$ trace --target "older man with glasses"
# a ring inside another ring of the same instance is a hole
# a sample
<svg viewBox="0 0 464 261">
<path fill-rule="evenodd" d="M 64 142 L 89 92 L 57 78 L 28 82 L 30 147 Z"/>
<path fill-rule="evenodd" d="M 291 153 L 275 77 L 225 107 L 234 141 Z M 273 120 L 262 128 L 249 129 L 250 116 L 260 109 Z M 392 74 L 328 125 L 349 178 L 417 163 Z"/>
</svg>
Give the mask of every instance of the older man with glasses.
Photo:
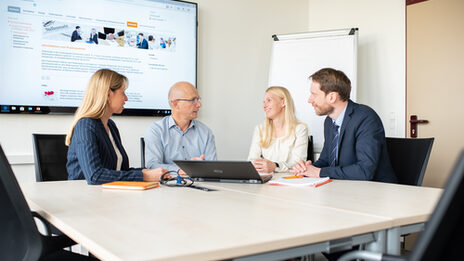
<svg viewBox="0 0 464 261">
<path fill-rule="evenodd" d="M 172 160 L 217 160 L 214 135 L 211 130 L 207 126 L 196 119 L 200 108 L 202 104 L 196 88 L 191 84 L 187 82 L 177 82 L 171 87 L 168 97 L 170 106 L 172 111 L 172 115 L 164 117 L 162 120 L 155 122 L 147 129 L 145 136 L 145 160 L 147 168 L 164 168 L 170 171 L 174 171 L 182 175 L 186 174 Z"/>
</svg>

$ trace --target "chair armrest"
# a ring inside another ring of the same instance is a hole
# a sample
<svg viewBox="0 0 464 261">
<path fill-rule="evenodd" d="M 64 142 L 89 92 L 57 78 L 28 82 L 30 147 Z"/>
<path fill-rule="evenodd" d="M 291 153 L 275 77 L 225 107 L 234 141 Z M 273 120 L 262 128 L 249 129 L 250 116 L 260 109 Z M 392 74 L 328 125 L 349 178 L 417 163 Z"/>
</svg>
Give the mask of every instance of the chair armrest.
<svg viewBox="0 0 464 261">
<path fill-rule="evenodd" d="M 352 251 L 342 256 L 337 260 L 340 261 L 348 261 L 352 260 L 359 259 L 370 261 L 405 261 L 406 259 L 400 256 L 387 255 L 385 254 L 367 251 L 362 251 L 358 250 L 356 251 Z"/>
<path fill-rule="evenodd" d="M 45 219 L 36 212 L 35 211 L 31 211 L 32 217 L 36 218 L 42 222 L 44 226 L 46 235 L 40 235 L 42 239 L 43 245 L 42 257 L 48 254 L 64 248 L 67 247 L 77 244 L 76 242 L 71 239 L 67 236 L 66 235 L 52 236 L 51 229 L 51 224 Z"/>
<path fill-rule="evenodd" d="M 35 218 L 36 218 L 41 221 L 41 222 L 44 226 L 45 230 L 45 235 L 47 236 L 51 236 L 51 227 L 50 223 L 36 212 L 35 211 L 31 211 L 32 216 Z"/>
<path fill-rule="evenodd" d="M 76 244 L 78 244 L 66 235 L 54 236 L 43 236 L 42 234 L 43 248 L 44 249 L 43 254 L 45 255 L 52 252 L 63 249 L 63 248 L 72 246 Z"/>
</svg>

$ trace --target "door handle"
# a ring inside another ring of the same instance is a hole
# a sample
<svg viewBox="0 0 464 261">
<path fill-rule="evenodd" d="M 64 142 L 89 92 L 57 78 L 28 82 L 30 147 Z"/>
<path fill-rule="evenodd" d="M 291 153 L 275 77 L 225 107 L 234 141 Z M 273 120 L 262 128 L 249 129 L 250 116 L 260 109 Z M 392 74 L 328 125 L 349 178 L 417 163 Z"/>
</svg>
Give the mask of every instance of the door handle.
<svg viewBox="0 0 464 261">
<path fill-rule="evenodd" d="M 411 115 L 410 118 L 410 137 L 413 138 L 417 138 L 417 125 L 420 124 L 425 124 L 429 122 L 428 120 L 419 120 L 417 119 L 417 115 Z"/>
</svg>

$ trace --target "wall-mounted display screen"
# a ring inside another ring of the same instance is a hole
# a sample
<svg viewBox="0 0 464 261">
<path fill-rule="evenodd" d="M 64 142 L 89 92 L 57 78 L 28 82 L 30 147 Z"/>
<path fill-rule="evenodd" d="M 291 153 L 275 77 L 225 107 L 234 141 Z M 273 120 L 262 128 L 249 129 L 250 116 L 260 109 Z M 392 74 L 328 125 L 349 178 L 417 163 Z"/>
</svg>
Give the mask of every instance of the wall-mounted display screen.
<svg viewBox="0 0 464 261">
<path fill-rule="evenodd" d="M 0 2 L 0 34 L 3 38 L 0 42 L 0 113 L 72 113 L 80 105 L 87 84 L 92 74 L 99 69 L 105 68 L 114 70 L 128 77 L 129 87 L 126 92 L 128 98 L 123 115 L 164 115 L 171 114 L 167 97 L 169 88 L 177 81 L 187 81 L 196 86 L 197 41 L 197 4 L 188 2 L 167 0 L 82 0 L 76 1 L 54 0 L 5 0 Z"/>
</svg>

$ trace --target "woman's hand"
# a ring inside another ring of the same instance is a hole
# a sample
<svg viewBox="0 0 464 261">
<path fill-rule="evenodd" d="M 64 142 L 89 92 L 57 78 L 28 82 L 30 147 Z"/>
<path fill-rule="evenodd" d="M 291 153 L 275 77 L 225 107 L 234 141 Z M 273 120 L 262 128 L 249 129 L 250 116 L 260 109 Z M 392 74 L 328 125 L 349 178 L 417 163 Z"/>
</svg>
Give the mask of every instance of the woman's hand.
<svg viewBox="0 0 464 261">
<path fill-rule="evenodd" d="M 276 164 L 266 159 L 258 159 L 254 161 L 253 160 L 253 165 L 258 172 L 259 173 L 273 173 L 276 168 Z"/>
<path fill-rule="evenodd" d="M 153 182 L 157 182 L 160 181 L 161 176 L 165 173 L 166 173 L 170 172 L 167 170 L 162 168 L 159 168 L 155 169 L 144 169 L 142 170 L 143 176 L 143 181 Z M 165 176 L 170 179 L 170 175 L 168 174 Z"/>
</svg>

